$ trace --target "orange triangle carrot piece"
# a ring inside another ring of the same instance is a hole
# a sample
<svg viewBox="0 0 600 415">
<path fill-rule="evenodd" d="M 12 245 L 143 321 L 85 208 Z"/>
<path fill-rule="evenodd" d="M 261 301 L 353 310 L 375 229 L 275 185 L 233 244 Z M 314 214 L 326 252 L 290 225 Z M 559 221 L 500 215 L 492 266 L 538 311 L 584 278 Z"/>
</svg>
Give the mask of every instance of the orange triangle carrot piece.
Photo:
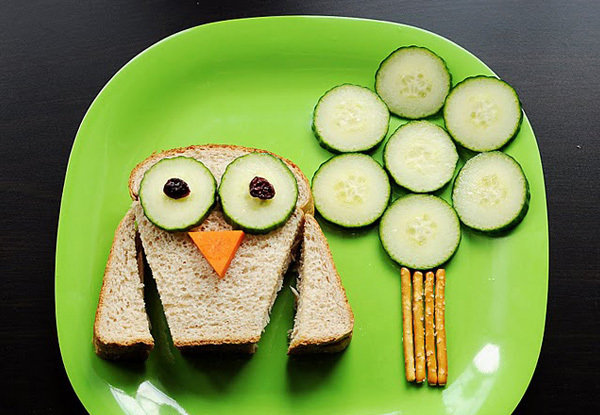
<svg viewBox="0 0 600 415">
<path fill-rule="evenodd" d="M 244 235 L 244 231 L 234 230 L 232 231 L 210 231 L 188 232 L 189 236 L 218 275 L 222 278 L 225 274 L 237 250 L 243 241 Z"/>
</svg>

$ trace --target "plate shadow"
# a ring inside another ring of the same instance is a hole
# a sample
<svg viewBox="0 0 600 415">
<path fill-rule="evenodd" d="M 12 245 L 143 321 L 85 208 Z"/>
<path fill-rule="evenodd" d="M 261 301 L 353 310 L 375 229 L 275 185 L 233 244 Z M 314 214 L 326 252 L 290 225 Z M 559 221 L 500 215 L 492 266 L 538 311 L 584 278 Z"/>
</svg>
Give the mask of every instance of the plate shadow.
<svg viewBox="0 0 600 415">
<path fill-rule="evenodd" d="M 343 358 L 344 352 L 338 353 L 290 356 L 288 360 L 286 369 L 287 375 L 287 389 L 292 394 L 304 394 L 321 387 L 324 382 L 330 377 L 339 361 Z"/>
</svg>

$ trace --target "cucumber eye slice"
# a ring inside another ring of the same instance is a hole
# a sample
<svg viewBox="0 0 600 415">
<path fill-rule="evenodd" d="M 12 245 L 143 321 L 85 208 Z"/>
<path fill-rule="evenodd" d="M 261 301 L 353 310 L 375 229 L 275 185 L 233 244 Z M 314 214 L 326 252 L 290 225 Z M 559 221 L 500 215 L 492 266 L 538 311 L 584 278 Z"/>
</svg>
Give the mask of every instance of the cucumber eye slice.
<svg viewBox="0 0 600 415">
<path fill-rule="evenodd" d="M 187 157 L 176 157 L 161 160 L 146 171 L 140 185 L 139 199 L 146 216 L 152 223 L 161 228 L 170 231 L 180 231 L 188 229 L 202 222 L 215 203 L 216 182 L 211 172 L 198 160 Z"/>
<path fill-rule="evenodd" d="M 442 107 L 450 89 L 451 83 L 451 76 L 443 59 L 427 48 L 412 46 L 400 48 L 393 52 L 385 59 L 381 63 L 375 77 L 375 89 L 378 95 L 384 100 L 391 112 L 401 117 L 412 119 L 423 118 L 437 113 Z"/>
<path fill-rule="evenodd" d="M 383 168 L 369 156 L 357 153 L 352 153 L 333 157 L 321 165 L 313 177 L 312 184 L 312 190 L 316 208 L 323 217 L 333 223 L 349 228 L 366 226 L 375 222 L 383 213 L 388 203 L 391 191 L 388 177 Z"/>
<path fill-rule="evenodd" d="M 313 116 L 313 130 L 320 143 L 324 148 L 337 152 L 357 152 L 370 150 L 379 144 L 384 138 L 387 133 L 390 115 L 386 105 L 377 94 L 366 88 L 357 85 L 343 84 L 335 87 L 325 93 L 319 100 L 315 108 Z"/>
<path fill-rule="evenodd" d="M 228 165 L 222 177 L 218 191 L 224 215 L 229 222 L 250 233 L 266 233 L 284 224 L 288 219 L 295 208 L 298 195 L 298 189 L 295 177 L 288 167 L 279 159 L 269 154 L 263 153 L 252 153 L 236 159 Z"/>
<path fill-rule="evenodd" d="M 514 89 L 505 82 L 493 77 L 479 76 L 465 79 L 454 87 L 447 98 L 443 113 L 446 128 L 455 140 L 464 147 L 479 152 L 489 151 L 499 149 L 509 142 L 518 132 L 522 119 L 522 111 L 519 99 Z"/>
<path fill-rule="evenodd" d="M 528 210 L 529 200 L 529 188 L 527 180 L 519 164 L 511 157 L 501 152 L 482 153 L 472 158 L 463 166 L 455 181 L 452 196 L 454 206 L 462 222 L 469 227 L 485 232 L 498 232 L 510 229 L 520 223 Z"/>
<path fill-rule="evenodd" d="M 459 220 L 453 208 L 441 198 L 430 195 L 416 195 L 412 194 L 397 199 L 386 211 L 381 220 L 379 230 L 380 239 L 384 248 L 391 258 L 400 264 L 415 269 L 429 269 L 437 267 L 447 261 L 455 252 L 459 245 L 461 234 Z"/>
<path fill-rule="evenodd" d="M 456 148 L 451 139 L 444 129 L 428 121 L 415 121 L 405 124 L 396 130 L 386 144 L 383 157 L 386 168 L 398 185 L 417 193 L 431 192 L 439 189 L 449 182 L 453 176 L 458 159 Z"/>
</svg>

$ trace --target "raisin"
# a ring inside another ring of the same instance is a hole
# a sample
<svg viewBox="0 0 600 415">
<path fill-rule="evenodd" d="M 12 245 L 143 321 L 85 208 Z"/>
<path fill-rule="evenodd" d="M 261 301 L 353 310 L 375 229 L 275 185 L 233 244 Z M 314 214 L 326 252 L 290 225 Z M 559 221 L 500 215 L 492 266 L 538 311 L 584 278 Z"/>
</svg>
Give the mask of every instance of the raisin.
<svg viewBox="0 0 600 415">
<path fill-rule="evenodd" d="M 261 177 L 255 176 L 251 181 L 249 185 L 249 191 L 251 196 L 258 198 L 262 200 L 272 199 L 275 195 L 275 190 L 272 184 L 266 179 Z"/>
<path fill-rule="evenodd" d="M 163 192 L 170 198 L 175 199 L 179 199 L 187 196 L 191 193 L 189 187 L 187 183 L 181 179 L 177 178 L 170 178 L 165 184 L 163 188 Z"/>
</svg>

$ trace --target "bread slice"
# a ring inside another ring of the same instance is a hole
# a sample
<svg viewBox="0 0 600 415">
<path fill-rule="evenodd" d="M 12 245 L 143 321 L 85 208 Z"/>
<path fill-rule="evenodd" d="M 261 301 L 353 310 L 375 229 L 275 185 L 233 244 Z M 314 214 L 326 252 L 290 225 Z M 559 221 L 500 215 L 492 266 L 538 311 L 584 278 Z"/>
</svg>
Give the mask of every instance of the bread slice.
<svg viewBox="0 0 600 415">
<path fill-rule="evenodd" d="M 95 318 L 93 338 L 96 353 L 100 356 L 107 359 L 145 359 L 153 348 L 154 342 L 149 329 L 149 323 L 145 308 L 143 293 L 143 267 L 141 254 L 136 237 L 136 232 L 134 218 L 134 212 L 130 209 L 117 227 L 105 270 L 104 277 Z"/>
<path fill-rule="evenodd" d="M 270 310 L 281 287 L 284 275 L 290 263 L 294 247 L 298 241 L 302 227 L 304 212 L 313 212 L 314 208 L 309 182 L 300 169 L 290 161 L 270 153 L 284 161 L 296 177 L 299 192 L 296 210 L 283 226 L 265 235 L 247 235 L 237 251 L 224 277 L 219 278 L 186 233 L 166 232 L 153 225 L 144 215 L 140 203 L 135 204 L 135 210 L 145 254 L 156 282 L 174 344 L 178 348 L 186 351 L 209 350 L 254 352 L 263 330 L 268 323 Z M 144 173 L 153 165 L 162 159 L 179 156 L 193 157 L 203 162 L 211 171 L 218 183 L 228 164 L 238 157 L 253 152 L 267 152 L 263 150 L 237 146 L 209 144 L 175 149 L 153 154 L 134 168 L 129 178 L 129 191 L 132 198 L 136 200 Z M 224 219 L 221 210 L 217 206 L 196 230 L 220 231 L 233 229 Z"/>
<path fill-rule="evenodd" d="M 351 340 L 354 323 L 354 317 L 350 306 L 340 277 L 336 269 L 328 243 L 320 228 L 319 224 L 312 215 L 306 214 L 305 219 L 297 285 L 298 294 L 297 307 L 294 324 L 290 339 L 288 354 L 294 354 L 324 352 L 337 352 L 345 349 Z"/>
<path fill-rule="evenodd" d="M 154 154 L 149 157 L 137 165 L 132 171 L 129 180 L 129 192 L 132 199 L 137 200 L 141 182 L 145 172 L 156 163 L 164 158 L 170 158 L 180 156 L 191 157 L 201 161 L 213 174 L 218 183 L 228 164 L 236 158 L 252 152 L 268 153 L 279 158 L 286 163 L 296 178 L 298 186 L 298 194 L 297 207 L 308 213 L 314 213 L 314 206 L 309 181 L 299 168 L 291 161 L 265 150 L 232 145 L 206 144 L 173 149 Z"/>
<path fill-rule="evenodd" d="M 186 232 L 167 232 L 154 225 L 145 217 L 140 202 L 134 202 L 134 209 L 145 254 L 152 271 L 162 303 L 174 345 L 184 351 L 220 350 L 253 353 L 263 331 L 269 320 L 269 313 L 282 284 L 284 275 L 291 261 L 293 249 L 301 230 L 304 213 L 298 207 L 284 226 L 264 235 L 246 235 L 223 278 L 219 278 Z M 215 208 L 196 230 L 216 231 L 233 229 L 224 219 L 221 211 Z"/>
</svg>

